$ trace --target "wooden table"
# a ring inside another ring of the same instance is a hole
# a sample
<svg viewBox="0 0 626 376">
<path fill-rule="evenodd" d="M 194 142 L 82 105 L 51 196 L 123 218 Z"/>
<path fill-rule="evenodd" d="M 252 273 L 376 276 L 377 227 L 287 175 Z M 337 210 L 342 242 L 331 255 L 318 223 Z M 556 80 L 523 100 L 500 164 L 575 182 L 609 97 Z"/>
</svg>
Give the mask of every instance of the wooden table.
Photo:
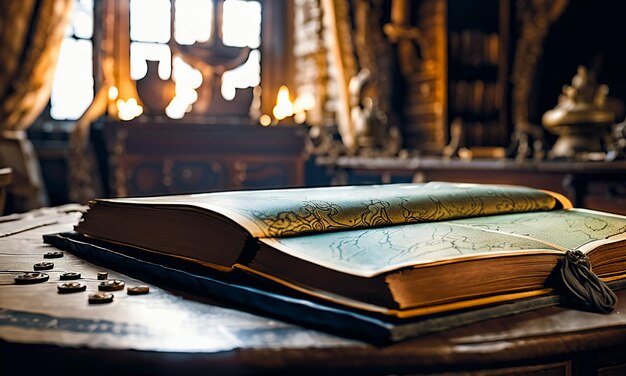
<svg viewBox="0 0 626 376">
<path fill-rule="evenodd" d="M 109 277 L 123 279 L 129 285 L 144 284 L 138 280 L 86 262 L 66 253 L 63 258 L 50 260 L 55 263 L 48 282 L 32 285 L 14 285 L 13 278 L 20 271 L 31 271 L 34 263 L 43 261 L 42 254 L 55 249 L 42 243 L 41 235 L 70 230 L 79 218 L 81 206 L 67 206 L 33 212 L 22 216 L 4 217 L 0 224 L 0 310 L 0 374 L 7 375 L 28 372 L 98 375 L 135 374 L 251 374 L 266 373 L 299 374 L 415 374 L 452 372 L 497 375 L 512 373 L 538 374 L 615 375 L 626 373 L 626 290 L 618 294 L 621 300 L 612 314 L 605 315 L 554 307 L 484 322 L 387 346 L 377 346 L 312 330 L 222 306 L 205 298 L 190 296 L 183 291 L 168 291 L 152 285 L 149 295 L 133 296 L 118 291 L 112 304 L 88 305 L 87 292 L 72 294 L 57 294 L 58 276 L 65 271 L 80 271 L 89 291 L 96 291 L 98 271 L 108 271 Z"/>
</svg>

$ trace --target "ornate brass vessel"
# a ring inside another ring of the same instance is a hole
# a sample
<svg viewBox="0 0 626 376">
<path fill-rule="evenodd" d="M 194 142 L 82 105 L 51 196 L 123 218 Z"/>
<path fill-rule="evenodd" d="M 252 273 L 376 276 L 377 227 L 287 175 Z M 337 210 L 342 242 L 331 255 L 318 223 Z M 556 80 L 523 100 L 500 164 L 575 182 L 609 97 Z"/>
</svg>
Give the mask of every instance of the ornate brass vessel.
<svg viewBox="0 0 626 376">
<path fill-rule="evenodd" d="M 608 91 L 608 86 L 597 84 L 593 75 L 588 73 L 585 67 L 579 66 L 578 71 L 572 80 L 571 85 L 565 85 L 556 107 L 543 115 L 542 122 L 544 127 L 550 132 L 560 136 L 548 154 L 552 158 L 562 158 L 588 160 L 603 159 L 605 152 L 603 145 L 603 140 L 607 135 L 614 120 L 614 113 L 605 108 Z"/>
</svg>

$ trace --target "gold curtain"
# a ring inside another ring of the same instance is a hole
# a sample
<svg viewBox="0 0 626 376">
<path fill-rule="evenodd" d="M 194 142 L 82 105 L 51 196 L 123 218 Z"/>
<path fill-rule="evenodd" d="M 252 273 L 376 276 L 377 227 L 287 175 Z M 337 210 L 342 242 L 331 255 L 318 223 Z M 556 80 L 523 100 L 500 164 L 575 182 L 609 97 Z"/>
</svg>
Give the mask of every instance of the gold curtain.
<svg viewBox="0 0 626 376">
<path fill-rule="evenodd" d="M 16 198 L 15 211 L 27 210 L 45 204 L 45 192 L 32 146 L 25 135 L 25 131 L 35 120 L 48 103 L 57 59 L 66 28 L 70 20 L 74 0 L 21 0 L 19 1 L 0 1 L 0 167 L 10 166 L 13 170 L 13 183 L 9 190 Z"/>
<path fill-rule="evenodd" d="M 0 130 L 23 130 L 29 127 L 38 116 L 49 101 L 52 80 L 64 32 L 70 19 L 73 0 L 22 0 L 18 1 L 0 1 Z"/>
</svg>

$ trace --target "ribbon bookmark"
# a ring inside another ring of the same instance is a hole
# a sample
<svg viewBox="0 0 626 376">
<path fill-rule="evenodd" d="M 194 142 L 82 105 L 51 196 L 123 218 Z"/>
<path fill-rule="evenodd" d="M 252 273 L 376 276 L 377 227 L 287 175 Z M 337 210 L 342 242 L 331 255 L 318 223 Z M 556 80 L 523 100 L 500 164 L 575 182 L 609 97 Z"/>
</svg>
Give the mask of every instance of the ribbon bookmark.
<svg viewBox="0 0 626 376">
<path fill-rule="evenodd" d="M 565 257 L 560 271 L 562 280 L 571 293 L 591 309 L 603 313 L 611 313 L 618 299 L 612 290 L 592 272 L 589 258 L 582 252 L 578 250 L 570 250 L 565 253 Z"/>
</svg>

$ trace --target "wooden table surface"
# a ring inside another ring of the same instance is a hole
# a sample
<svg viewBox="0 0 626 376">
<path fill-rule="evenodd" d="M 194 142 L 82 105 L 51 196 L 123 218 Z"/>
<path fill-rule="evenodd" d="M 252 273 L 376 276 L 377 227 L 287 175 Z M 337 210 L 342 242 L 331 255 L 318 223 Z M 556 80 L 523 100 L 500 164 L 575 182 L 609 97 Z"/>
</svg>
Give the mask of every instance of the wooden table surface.
<svg viewBox="0 0 626 376">
<path fill-rule="evenodd" d="M 619 374 L 626 371 L 626 291 L 618 293 L 620 300 L 614 313 L 606 315 L 555 307 L 487 321 L 387 346 L 378 346 L 313 330 L 222 306 L 203 297 L 194 297 L 179 291 L 168 291 L 152 285 L 149 295 L 132 296 L 123 291 L 116 293 L 112 304 L 88 305 L 87 294 L 97 290 L 97 271 L 108 271 L 110 278 L 123 279 L 128 286 L 146 283 L 88 263 L 66 252 L 63 258 L 49 260 L 55 263 L 48 282 L 32 285 L 15 285 L 13 277 L 23 271 L 32 271 L 34 263 L 44 261 L 43 254 L 55 249 L 42 242 L 42 235 L 70 230 L 81 216 L 79 205 L 44 209 L 21 216 L 0 218 L 0 373 L 33 370 L 80 372 L 84 374 L 106 374 L 131 372 L 135 374 L 174 374 L 197 373 L 220 374 L 293 373 L 330 374 L 387 374 L 476 371 L 481 374 L 496 374 L 525 372 L 529 374 L 585 374 L 589 372 L 604 374 Z M 74 294 L 57 294 L 58 275 L 67 271 L 81 272 L 88 291 Z"/>
</svg>

